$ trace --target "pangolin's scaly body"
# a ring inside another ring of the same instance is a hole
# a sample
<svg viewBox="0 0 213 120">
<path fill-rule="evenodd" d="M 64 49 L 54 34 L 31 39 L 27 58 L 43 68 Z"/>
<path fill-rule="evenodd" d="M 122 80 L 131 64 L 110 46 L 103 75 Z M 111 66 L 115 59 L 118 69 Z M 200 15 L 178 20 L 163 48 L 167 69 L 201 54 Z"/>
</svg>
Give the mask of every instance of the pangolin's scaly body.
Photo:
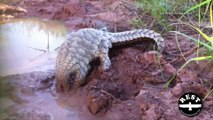
<svg viewBox="0 0 213 120">
<path fill-rule="evenodd" d="M 150 38 L 154 40 L 157 44 L 158 46 L 158 50 L 160 50 L 161 51 L 164 46 L 164 39 L 157 33 L 151 30 L 145 29 L 141 29 L 122 32 L 114 33 L 109 32 L 100 30 L 98 30 L 91 28 L 85 28 L 69 34 L 67 39 L 62 45 L 60 48 L 57 58 L 56 65 L 56 84 L 57 90 L 62 91 L 68 91 L 72 88 L 70 87 L 78 86 L 83 83 L 84 83 L 85 79 L 87 73 L 90 68 L 89 63 L 91 61 L 95 58 L 99 57 L 101 62 L 101 67 L 104 71 L 105 70 L 109 69 L 111 63 L 109 58 L 108 55 L 109 48 L 111 48 L 113 43 L 129 41 L 138 38 Z"/>
</svg>

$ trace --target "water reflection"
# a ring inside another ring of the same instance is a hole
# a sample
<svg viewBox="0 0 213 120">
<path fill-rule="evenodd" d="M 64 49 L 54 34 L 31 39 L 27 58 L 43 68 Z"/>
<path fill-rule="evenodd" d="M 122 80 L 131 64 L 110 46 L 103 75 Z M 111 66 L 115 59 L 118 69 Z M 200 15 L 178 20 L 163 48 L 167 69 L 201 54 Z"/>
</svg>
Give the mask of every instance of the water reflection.
<svg viewBox="0 0 213 120">
<path fill-rule="evenodd" d="M 38 57 L 40 61 L 42 57 L 45 59 L 49 57 L 53 57 L 56 55 L 53 55 L 56 49 L 57 48 L 62 44 L 65 39 L 65 36 L 67 31 L 65 27 L 60 22 L 43 20 L 37 19 L 16 19 L 18 20 L 13 20 L 7 23 L 2 23 L 0 26 L 0 66 L 1 68 L 0 75 L 11 74 L 19 73 L 33 68 L 34 67 L 38 67 L 38 65 L 41 65 L 40 62 L 35 62 Z M 51 56 L 47 56 L 47 52 L 52 54 Z"/>
<path fill-rule="evenodd" d="M 3 79 L 0 77 L 0 119 L 31 119 L 37 119 L 41 118 L 45 120 L 53 119 L 58 120 L 62 120 L 73 119 L 78 120 L 77 112 L 70 108 L 69 110 L 58 103 L 56 98 L 51 93 L 50 88 L 46 88 L 45 90 L 37 90 L 38 85 L 45 76 L 41 76 L 50 69 L 54 69 L 57 51 L 56 49 L 62 44 L 66 37 L 67 29 L 60 22 L 43 20 L 37 19 L 21 19 L 17 20 L 13 20 L 7 23 L 0 24 L 0 76 L 9 75 Z M 43 71 L 37 73 L 37 75 L 35 71 Z M 16 74 L 18 73 L 24 73 L 22 74 Z"/>
</svg>

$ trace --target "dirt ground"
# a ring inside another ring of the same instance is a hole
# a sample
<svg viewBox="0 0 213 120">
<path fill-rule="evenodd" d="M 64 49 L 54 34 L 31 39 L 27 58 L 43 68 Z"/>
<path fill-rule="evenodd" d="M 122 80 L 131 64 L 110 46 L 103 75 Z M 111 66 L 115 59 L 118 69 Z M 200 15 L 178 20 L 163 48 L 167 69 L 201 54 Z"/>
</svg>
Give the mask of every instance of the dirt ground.
<svg viewBox="0 0 213 120">
<path fill-rule="evenodd" d="M 196 52 L 194 43 L 181 36 L 177 36 L 168 32 L 164 32 L 160 25 L 153 25 L 154 19 L 150 16 L 145 16 L 144 20 L 146 24 L 146 28 L 154 29 L 162 34 L 166 45 L 163 53 L 158 53 L 152 50 L 152 42 L 142 42 L 141 44 L 127 45 L 123 47 L 115 47 L 110 50 L 110 57 L 112 65 L 109 71 L 103 72 L 99 72 L 97 61 L 90 64 L 94 67 L 86 79 L 87 83 L 76 91 L 63 95 L 54 92 L 54 78 L 52 74 L 44 74 L 35 72 L 18 75 L 11 75 L 4 78 L 14 82 L 5 82 L 2 86 L 7 85 L 15 91 L 19 91 L 20 94 L 16 92 L 16 96 L 32 96 L 41 92 L 57 96 L 56 101 L 62 106 L 69 107 L 80 111 L 78 114 L 80 120 L 140 120 L 144 119 L 157 120 L 181 119 L 179 120 L 197 119 L 208 120 L 213 119 L 213 95 L 211 94 L 205 99 L 203 108 L 200 114 L 192 118 L 182 115 L 178 109 L 178 101 L 181 95 L 186 92 L 194 92 L 198 94 L 203 98 L 212 89 L 213 81 L 213 64 L 206 62 L 198 62 L 192 63 L 178 73 L 176 77 L 168 87 L 164 89 L 166 82 L 175 74 L 177 70 L 185 61 L 181 53 L 188 59 L 195 56 Z M 99 28 L 107 27 L 108 30 L 113 32 L 134 29 L 131 25 L 129 21 L 137 15 L 144 14 L 134 5 L 132 0 L 126 0 L 125 2 L 109 0 L 103 1 L 87 0 L 83 1 L 79 0 L 22 0 L 9 4 L 20 7 L 27 10 L 28 12 L 14 13 L 15 18 L 21 18 L 36 17 L 51 20 L 57 20 L 62 21 L 69 30 L 75 30 L 88 27 Z M 31 108 L 17 106 L 13 106 L 7 109 L 7 113 L 11 116 L 7 120 L 17 119 L 18 120 L 26 120 L 30 118 L 33 120 L 46 120 L 55 119 L 46 111 L 40 110 L 37 108 Z M 178 30 L 197 37 L 196 32 L 192 31 L 185 26 L 177 26 Z M 12 99 L 21 104 L 27 102 L 17 97 Z M 181 49 L 180 53 L 176 39 L 177 37 Z M 35 85 L 32 89 L 29 84 Z M 13 93 L 3 93 L 12 95 L 13 97 Z M 63 114 L 63 111 L 59 111 L 59 114 Z M 24 79 L 28 81 L 23 82 Z M 69 118 L 62 118 L 65 120 Z"/>
</svg>

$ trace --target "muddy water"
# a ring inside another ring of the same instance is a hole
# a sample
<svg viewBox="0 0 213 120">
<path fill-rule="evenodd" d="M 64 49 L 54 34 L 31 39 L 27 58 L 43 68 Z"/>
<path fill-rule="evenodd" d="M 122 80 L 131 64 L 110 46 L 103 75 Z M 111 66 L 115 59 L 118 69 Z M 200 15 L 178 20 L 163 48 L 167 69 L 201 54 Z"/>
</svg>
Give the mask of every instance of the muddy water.
<svg viewBox="0 0 213 120">
<path fill-rule="evenodd" d="M 39 85 L 36 86 L 37 83 L 40 83 L 39 79 L 35 79 L 32 77 L 28 77 L 33 75 L 38 76 L 40 75 L 38 73 L 37 75 L 33 73 L 28 74 L 27 72 L 27 74 L 17 75 L 8 77 L 2 80 L 4 80 L 5 81 L 0 81 L 1 83 L 1 91 L 5 94 L 1 94 L 0 103 L 1 106 L 0 111 L 0 120 L 13 120 L 11 119 L 20 120 L 66 120 L 71 119 L 78 120 L 78 116 L 77 111 L 72 110 L 72 108 L 68 108 L 59 102 L 58 101 L 54 94 L 50 94 L 53 92 L 49 89 L 39 89 Z"/>
<path fill-rule="evenodd" d="M 7 23 L 1 24 L 0 27 L 0 76 L 5 76 L 0 78 L 0 119 L 2 120 L 6 119 L 9 120 L 13 119 L 18 120 L 52 120 L 50 119 L 59 120 L 64 120 L 71 119 L 78 120 L 77 113 L 70 108 L 68 109 L 59 103 L 57 102 L 57 98 L 55 94 L 53 79 L 54 68 L 55 66 L 55 61 L 57 53 L 57 48 L 62 44 L 65 39 L 67 31 L 65 27 L 61 23 L 54 21 L 49 21 L 37 19 L 21 19 L 17 20 L 13 20 Z M 43 83 L 46 79 L 48 82 Z"/>
<path fill-rule="evenodd" d="M 0 26 L 0 42 L 1 40 L 0 49 L 0 57 L 1 75 L 7 74 L 11 74 L 23 72 L 28 70 L 31 69 L 31 70 L 38 66 L 37 64 L 45 61 L 44 59 L 55 56 L 54 53 L 56 49 L 57 48 L 61 45 L 65 38 L 66 30 L 66 29 L 62 24 L 58 22 L 48 21 L 36 19 L 25 19 L 21 20 L 14 20 L 8 23 L 2 24 Z M 52 54 L 47 54 L 47 53 L 51 53 Z M 39 58 L 39 62 L 38 60 L 37 58 Z"/>
</svg>

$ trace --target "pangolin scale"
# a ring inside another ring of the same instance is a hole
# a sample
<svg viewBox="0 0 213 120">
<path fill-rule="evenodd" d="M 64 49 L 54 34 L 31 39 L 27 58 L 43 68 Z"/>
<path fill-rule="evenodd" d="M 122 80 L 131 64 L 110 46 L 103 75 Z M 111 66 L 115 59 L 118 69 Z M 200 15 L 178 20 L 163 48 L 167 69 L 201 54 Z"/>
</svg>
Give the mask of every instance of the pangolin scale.
<svg viewBox="0 0 213 120">
<path fill-rule="evenodd" d="M 91 28 L 85 28 L 79 30 L 75 32 L 71 32 L 68 36 L 64 43 L 61 45 L 57 56 L 56 67 L 56 71 L 55 75 L 56 79 L 56 89 L 59 91 L 67 92 L 71 90 L 71 88 L 80 86 L 81 84 L 85 82 L 85 78 L 90 67 L 89 63 L 95 58 L 100 58 L 101 66 L 100 66 L 103 71 L 109 69 L 111 64 L 108 54 L 109 48 L 111 48 L 113 43 L 123 42 L 128 41 L 130 41 L 137 38 L 149 38 L 153 39 L 156 43 L 159 51 L 161 51 L 164 47 L 164 40 L 161 36 L 161 35 L 151 30 L 147 29 L 140 29 L 114 33 L 109 32 L 95 29 Z"/>
</svg>

